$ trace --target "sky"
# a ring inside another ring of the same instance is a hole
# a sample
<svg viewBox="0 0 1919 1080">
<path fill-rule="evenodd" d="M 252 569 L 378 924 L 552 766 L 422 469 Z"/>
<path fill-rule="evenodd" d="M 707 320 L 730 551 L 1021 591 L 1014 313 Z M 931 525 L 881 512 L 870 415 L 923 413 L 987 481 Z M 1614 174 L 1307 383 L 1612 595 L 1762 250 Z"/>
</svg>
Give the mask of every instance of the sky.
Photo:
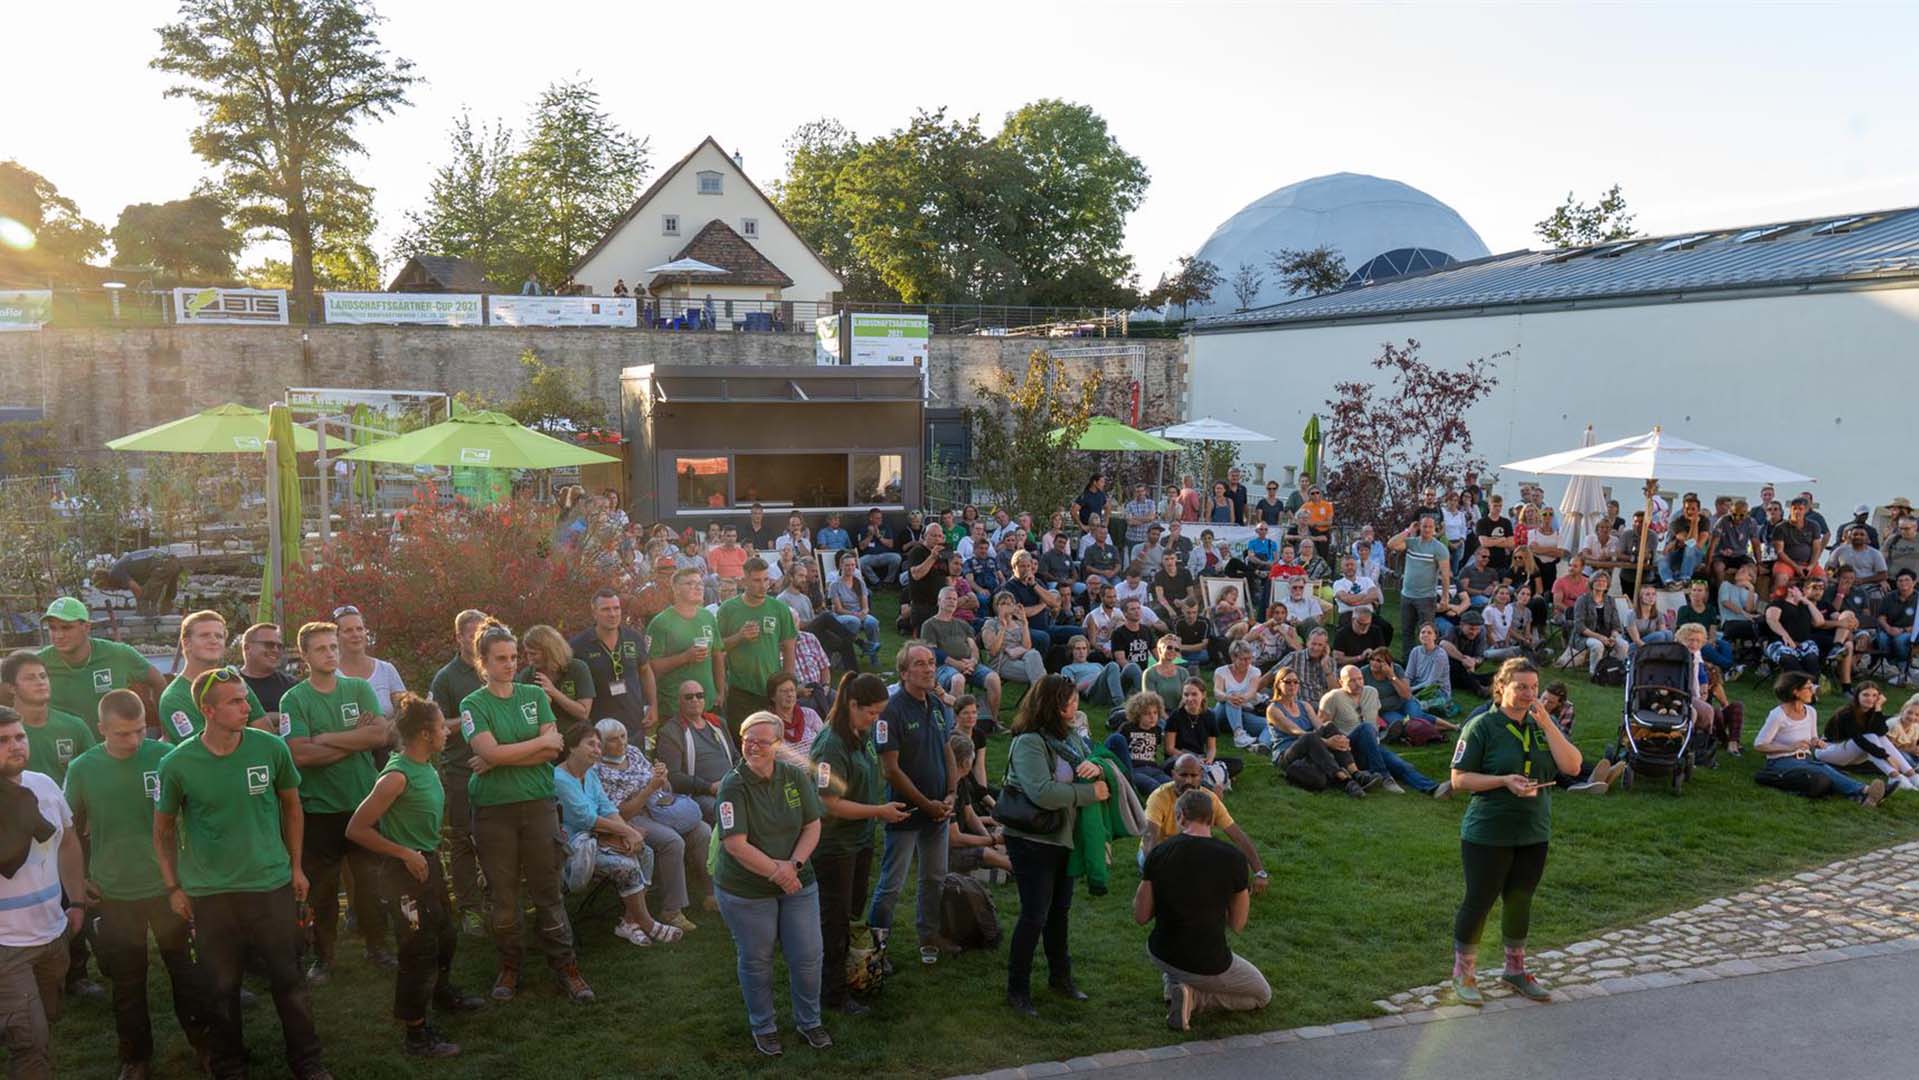
<svg viewBox="0 0 1919 1080">
<path fill-rule="evenodd" d="M 1146 198 L 1127 224 L 1127 246 L 1147 284 L 1244 204 L 1292 181 L 1343 170 L 1406 181 L 1457 209 L 1495 252 L 1540 246 L 1531 228 L 1572 190 L 1588 202 L 1618 182 L 1647 234 L 1919 203 L 1919 4 L 1575 4 L 1009 3 L 596 5 L 378 0 L 384 44 L 424 78 L 400 113 L 362 130 L 368 153 L 354 171 L 375 188 L 383 253 L 445 154 L 447 126 L 460 109 L 519 125 L 541 88 L 557 78 L 592 78 L 616 121 L 651 141 L 654 176 L 709 135 L 743 155 L 747 173 L 767 189 L 783 172 L 782 142 L 799 123 L 830 115 L 864 136 L 900 127 L 917 107 L 980 116 L 989 133 L 1019 104 L 1049 96 L 1090 104 L 1152 175 Z M 0 159 L 15 158 L 44 175 L 109 228 L 125 205 L 184 197 L 208 169 L 187 147 L 194 107 L 163 95 L 169 78 L 147 67 L 174 3 L 119 0 L 56 4 L 20 1 L 0 7 Z"/>
</svg>

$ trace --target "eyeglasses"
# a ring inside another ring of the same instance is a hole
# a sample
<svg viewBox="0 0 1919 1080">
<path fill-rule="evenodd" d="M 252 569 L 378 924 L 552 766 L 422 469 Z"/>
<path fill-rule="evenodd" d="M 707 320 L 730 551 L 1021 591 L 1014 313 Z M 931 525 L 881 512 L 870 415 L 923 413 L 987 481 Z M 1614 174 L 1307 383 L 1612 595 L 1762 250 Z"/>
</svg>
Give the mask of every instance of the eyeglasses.
<svg viewBox="0 0 1919 1080">
<path fill-rule="evenodd" d="M 276 639 L 255 639 L 247 643 L 248 645 L 270 650 L 279 650 L 283 648 L 283 641 Z"/>
<path fill-rule="evenodd" d="M 750 749 L 763 749 L 771 747 L 777 744 L 779 740 L 776 738 L 769 738 L 765 739 L 749 739 L 743 740 L 743 746 Z"/>
</svg>

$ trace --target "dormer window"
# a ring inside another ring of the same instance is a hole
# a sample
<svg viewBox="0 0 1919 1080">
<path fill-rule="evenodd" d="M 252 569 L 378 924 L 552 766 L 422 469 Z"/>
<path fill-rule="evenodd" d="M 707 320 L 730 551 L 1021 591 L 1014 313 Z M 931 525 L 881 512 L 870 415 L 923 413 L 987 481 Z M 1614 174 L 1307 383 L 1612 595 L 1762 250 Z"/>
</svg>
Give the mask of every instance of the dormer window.
<svg viewBox="0 0 1919 1080">
<path fill-rule="evenodd" d="M 698 188 L 698 193 L 704 195 L 717 195 L 722 194 L 723 188 L 722 174 L 717 171 L 702 171 L 697 174 Z"/>
</svg>

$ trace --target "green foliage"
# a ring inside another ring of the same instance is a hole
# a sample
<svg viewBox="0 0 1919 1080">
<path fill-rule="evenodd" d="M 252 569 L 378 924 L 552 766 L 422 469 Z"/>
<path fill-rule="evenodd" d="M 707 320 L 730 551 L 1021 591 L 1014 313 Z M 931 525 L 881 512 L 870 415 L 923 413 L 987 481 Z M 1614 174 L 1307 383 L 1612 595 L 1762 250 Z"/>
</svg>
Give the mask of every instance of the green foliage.
<svg viewBox="0 0 1919 1080">
<path fill-rule="evenodd" d="M 832 119 L 805 124 L 787 141 L 787 177 L 774 188 L 783 214 L 848 282 L 848 295 L 916 303 L 980 301 L 1009 304 L 1130 306 L 1136 297 L 1134 266 L 1123 250 L 1125 220 L 1142 198 L 1148 178 L 1142 163 L 1119 147 L 1102 118 L 1085 106 L 1048 99 L 1028 104 L 1008 115 L 1000 132 L 988 138 L 976 117 L 951 120 L 944 109 L 917 112 L 904 127 L 864 142 Z"/>
<path fill-rule="evenodd" d="M 502 401 L 490 399 L 480 392 L 462 391 L 455 395 L 457 403 L 467 411 L 490 410 L 501 412 L 529 427 L 550 432 L 580 431 L 603 427 L 608 423 L 608 410 L 603 404 L 588 396 L 581 372 L 543 360 L 533 348 L 526 348 L 519 357 L 524 379 L 514 396 Z"/>
<path fill-rule="evenodd" d="M 533 266 L 525 235 L 528 217 L 521 180 L 521 165 L 511 129 L 501 121 L 475 128 L 469 114 L 463 111 L 453 124 L 449 147 L 450 159 L 435 170 L 425 208 L 407 213 L 409 229 L 398 245 L 403 256 L 426 254 L 466 259 L 479 266 L 491 282 L 505 288 L 518 283 Z"/>
<path fill-rule="evenodd" d="M 0 484 L 0 596 L 26 598 L 30 604 L 45 604 L 56 596 L 73 592 L 85 581 L 90 560 L 96 555 L 120 553 L 130 549 L 132 494 L 127 472 L 116 464 L 85 466 L 73 471 L 70 483 L 39 476 Z"/>
<path fill-rule="evenodd" d="M 51 180 L 11 159 L 0 162 L 0 217 L 11 218 L 33 232 L 36 241 L 30 251 L 0 253 L 0 266 L 34 277 L 56 277 L 103 252 L 106 230 L 82 215 L 73 200 L 61 194 Z"/>
<path fill-rule="evenodd" d="M 1634 216 L 1628 209 L 1619 184 L 1615 183 L 1595 204 L 1588 206 L 1577 201 L 1573 193 L 1569 191 L 1564 202 L 1547 217 L 1534 225 L 1536 234 L 1555 249 L 1578 247 L 1616 240 L 1628 239 L 1634 236 Z"/>
<path fill-rule="evenodd" d="M 374 32 L 380 18 L 365 0 L 182 0 L 178 21 L 160 29 L 161 46 L 151 66 L 179 78 L 166 94 L 188 99 L 200 110 L 201 122 L 189 136 L 193 151 L 220 171 L 221 189 L 240 228 L 287 240 L 290 248 L 289 284 L 297 302 L 307 303 L 316 285 L 316 260 L 329 255 L 327 271 L 337 279 L 365 281 L 365 241 L 373 229 L 372 190 L 354 176 L 352 160 L 364 152 L 355 132 L 361 123 L 388 115 L 407 102 L 408 89 L 418 80 L 409 61 L 388 57 Z"/>
<path fill-rule="evenodd" d="M 44 420 L 0 422 L 0 476 L 11 477 L 44 475 L 51 469 L 59 442 L 52 421 Z"/>
<path fill-rule="evenodd" d="M 1315 296 L 1338 290 L 1350 274 L 1342 256 L 1325 244 L 1311 249 L 1283 249 L 1269 254 L 1269 266 L 1287 288 L 1289 296 Z"/>
<path fill-rule="evenodd" d="M 1090 457 L 1072 448 L 1087 429 L 1099 397 L 1102 379 L 1098 368 L 1076 382 L 1061 361 L 1042 350 L 1033 351 L 1022 373 L 1001 363 L 974 391 L 981 404 L 966 409 L 973 436 L 973 469 L 977 483 L 1007 507 L 1029 510 L 1042 520 L 1051 510 L 1068 506 L 1085 483 Z M 1048 433 L 1063 428 L 1063 435 L 1056 441 Z"/>
<path fill-rule="evenodd" d="M 1210 261 L 1190 255 L 1179 257 L 1174 273 L 1169 276 L 1163 274 L 1158 283 L 1143 299 L 1146 304 L 1155 307 L 1177 305 L 1183 318 L 1187 308 L 1191 303 L 1204 303 L 1210 300 L 1213 292 L 1223 281 L 1219 266 Z"/>
<path fill-rule="evenodd" d="M 234 276 L 234 262 L 243 245 L 243 236 L 228 223 L 225 205 L 212 193 L 202 193 L 158 204 L 135 203 L 124 208 L 111 234 L 116 265 L 158 268 L 164 281 L 175 283 L 223 283 Z"/>
<path fill-rule="evenodd" d="M 576 262 L 635 200 L 648 168 L 648 142 L 625 133 L 600 106 L 599 96 L 591 81 L 561 81 L 549 85 L 535 105 L 528 127 L 527 145 L 519 156 L 517 188 L 523 191 L 519 202 L 528 212 L 526 250 L 533 255 L 534 269 L 544 281 L 556 286 L 567 282 Z"/>
<path fill-rule="evenodd" d="M 1246 310 L 1252 306 L 1264 284 L 1264 276 L 1256 264 L 1250 261 L 1242 261 L 1232 276 L 1231 285 L 1239 310 Z"/>
</svg>

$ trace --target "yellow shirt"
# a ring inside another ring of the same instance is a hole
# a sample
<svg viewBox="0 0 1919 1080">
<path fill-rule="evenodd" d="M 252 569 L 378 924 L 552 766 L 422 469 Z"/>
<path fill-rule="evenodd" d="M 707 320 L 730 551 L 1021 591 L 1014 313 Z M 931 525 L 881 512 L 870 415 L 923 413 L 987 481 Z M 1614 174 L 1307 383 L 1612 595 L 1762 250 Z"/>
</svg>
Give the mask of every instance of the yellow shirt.
<svg viewBox="0 0 1919 1080">
<path fill-rule="evenodd" d="M 1175 820 L 1175 804 L 1178 797 L 1173 783 L 1169 782 L 1158 787 L 1149 798 L 1145 810 L 1149 824 L 1158 830 L 1158 835 L 1163 839 L 1179 832 Z M 1209 790 L 1208 794 L 1212 795 L 1214 811 L 1213 828 L 1217 830 L 1233 827 L 1234 820 L 1217 794 Z"/>
</svg>

